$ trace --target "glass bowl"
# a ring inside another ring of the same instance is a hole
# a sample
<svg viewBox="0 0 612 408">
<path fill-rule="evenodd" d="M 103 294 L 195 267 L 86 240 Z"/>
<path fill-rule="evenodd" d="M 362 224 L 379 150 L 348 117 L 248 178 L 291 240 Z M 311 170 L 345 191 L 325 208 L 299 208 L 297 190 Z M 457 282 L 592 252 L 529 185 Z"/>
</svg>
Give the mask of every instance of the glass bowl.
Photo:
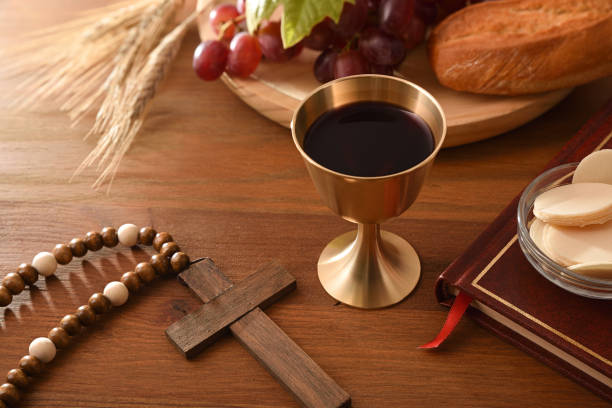
<svg viewBox="0 0 612 408">
<path fill-rule="evenodd" d="M 612 299 L 612 280 L 597 279 L 574 272 L 558 264 L 546 255 L 532 240 L 529 233 L 529 225 L 534 216 L 532 211 L 534 202 L 537 196 L 550 189 L 557 186 L 571 183 L 573 174 L 579 163 L 570 163 L 553 168 L 543 173 L 529 184 L 520 197 L 517 213 L 518 229 L 518 239 L 521 249 L 532 266 L 544 277 L 561 288 L 581 296 L 598 299 Z"/>
</svg>

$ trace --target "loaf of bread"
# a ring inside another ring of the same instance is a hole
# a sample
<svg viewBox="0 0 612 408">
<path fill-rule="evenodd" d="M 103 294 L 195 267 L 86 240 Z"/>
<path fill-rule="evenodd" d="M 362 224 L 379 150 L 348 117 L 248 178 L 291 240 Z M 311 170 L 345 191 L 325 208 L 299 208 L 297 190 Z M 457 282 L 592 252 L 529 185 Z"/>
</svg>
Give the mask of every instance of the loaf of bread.
<svg viewBox="0 0 612 408">
<path fill-rule="evenodd" d="M 499 0 L 469 6 L 449 16 L 433 30 L 428 41 L 428 47 L 430 62 L 440 83 L 455 90 L 484 94 L 511 95 L 534 93 L 575 86 L 603 77 L 612 75 L 612 0 Z"/>
</svg>

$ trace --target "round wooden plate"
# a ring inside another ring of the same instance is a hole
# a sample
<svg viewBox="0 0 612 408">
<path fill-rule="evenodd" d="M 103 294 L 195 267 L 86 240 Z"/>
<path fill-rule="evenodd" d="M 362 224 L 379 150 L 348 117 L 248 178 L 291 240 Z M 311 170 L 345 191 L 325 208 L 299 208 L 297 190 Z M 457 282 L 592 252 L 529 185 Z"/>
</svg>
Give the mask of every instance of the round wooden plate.
<svg viewBox="0 0 612 408">
<path fill-rule="evenodd" d="M 448 131 L 444 146 L 449 147 L 470 143 L 498 135 L 517 127 L 539 116 L 551 108 L 568 95 L 571 89 L 565 89 L 539 94 L 512 97 L 479 95 L 454 91 L 439 84 L 430 66 L 424 45 L 410 51 L 398 72 L 405 78 L 428 90 L 440 103 L 447 117 Z M 247 79 L 232 77 L 223 73 L 222 80 L 234 93 L 250 106 L 264 116 L 288 128 L 293 114 L 302 99 L 320 85 L 313 75 L 313 64 L 319 52 L 305 49 L 299 57 L 291 61 L 280 63 L 262 61 L 253 75 Z M 201 38 L 212 38 L 205 18 L 198 20 Z"/>
</svg>

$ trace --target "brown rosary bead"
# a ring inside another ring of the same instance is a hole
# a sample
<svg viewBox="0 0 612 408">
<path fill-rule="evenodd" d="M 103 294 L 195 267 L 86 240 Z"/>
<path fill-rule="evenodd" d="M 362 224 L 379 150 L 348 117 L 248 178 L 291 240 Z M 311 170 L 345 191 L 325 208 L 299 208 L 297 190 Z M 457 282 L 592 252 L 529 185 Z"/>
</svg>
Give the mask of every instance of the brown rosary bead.
<svg viewBox="0 0 612 408">
<path fill-rule="evenodd" d="M 6 287 L 10 291 L 12 295 L 16 295 L 20 293 L 24 290 L 25 286 L 25 282 L 24 281 L 19 274 L 12 272 L 5 276 L 2 280 L 2 286 Z"/>
<path fill-rule="evenodd" d="M 0 307 L 3 307 L 9 305 L 12 301 L 12 297 L 13 297 L 9 289 L 1 285 L 0 286 Z"/>
<path fill-rule="evenodd" d="M 15 385 L 8 383 L 6 383 L 0 386 L 0 400 L 1 400 L 10 406 L 14 406 L 18 404 L 21 396 L 19 391 Z"/>
<path fill-rule="evenodd" d="M 153 241 L 153 246 L 155 250 L 160 251 L 162 246 L 164 243 L 174 241 L 172 237 L 169 233 L 165 232 L 161 232 L 157 233 Z"/>
<path fill-rule="evenodd" d="M 149 227 L 144 227 L 139 230 L 138 238 L 138 242 L 141 244 L 149 246 L 152 245 L 154 239 L 157 233 L 153 228 Z"/>
<path fill-rule="evenodd" d="M 93 231 L 89 231 L 86 235 L 84 242 L 87 249 L 92 251 L 96 251 L 100 250 L 103 246 L 103 242 L 102 237 L 100 233 Z"/>
<path fill-rule="evenodd" d="M 55 327 L 49 332 L 48 337 L 55 345 L 59 349 L 65 348 L 69 345 L 70 341 L 70 337 L 64 329 L 60 327 Z"/>
<path fill-rule="evenodd" d="M 117 232 L 114 227 L 106 227 L 102 229 L 101 233 L 102 241 L 104 246 L 110 248 L 114 247 L 119 244 Z"/>
<path fill-rule="evenodd" d="M 73 336 L 79 333 L 81 329 L 81 324 L 78 317 L 73 314 L 68 314 L 61 319 L 60 323 L 60 327 L 65 330 L 68 335 Z"/>
<path fill-rule="evenodd" d="M 129 291 L 133 293 L 138 291 L 141 287 L 142 286 L 142 282 L 139 277 L 135 272 L 130 271 L 125 273 L 121 276 L 120 282 L 122 283 L 127 287 Z"/>
<path fill-rule="evenodd" d="M 31 285 L 35 284 L 38 279 L 39 275 L 37 270 L 30 264 L 23 263 L 18 266 L 17 272 L 21 277 L 27 285 Z"/>
<path fill-rule="evenodd" d="M 95 323 L 96 317 L 95 313 L 89 305 L 82 305 L 84 306 L 80 306 L 77 310 L 76 316 L 77 316 L 80 323 L 84 326 L 89 326 L 94 323 Z"/>
<path fill-rule="evenodd" d="M 88 304 L 93 311 L 97 314 L 103 314 L 108 312 L 111 308 L 111 304 L 109 300 L 101 293 L 94 293 L 89 299 Z"/>
<path fill-rule="evenodd" d="M 58 264 L 64 265 L 68 264 L 72 260 L 73 256 L 72 252 L 69 246 L 65 244 L 57 244 L 52 252 Z"/>
<path fill-rule="evenodd" d="M 153 267 L 150 263 L 146 262 L 141 262 L 135 267 L 135 272 L 141 280 L 145 283 L 150 283 L 155 279 L 156 275 L 155 271 Z"/>
<path fill-rule="evenodd" d="M 19 368 L 23 370 L 27 374 L 30 376 L 34 376 L 40 374 L 43 369 L 43 363 L 35 357 L 30 355 L 25 355 L 27 356 L 23 356 L 19 362 Z"/>
<path fill-rule="evenodd" d="M 79 238 L 75 238 L 70 241 L 69 246 L 74 257 L 83 257 L 88 251 L 88 250 L 83 240 Z"/>
<path fill-rule="evenodd" d="M 158 275 L 163 276 L 168 274 L 171 270 L 170 259 L 166 257 L 159 254 L 156 254 L 151 257 L 151 264 Z"/>
<path fill-rule="evenodd" d="M 7 382 L 12 384 L 21 389 L 25 389 L 28 385 L 30 381 L 30 379 L 25 373 L 22 369 L 16 368 L 18 369 L 13 369 L 8 372 L 7 377 Z"/>
<path fill-rule="evenodd" d="M 167 242 L 163 244 L 159 252 L 161 255 L 166 257 L 171 258 L 173 254 L 180 251 L 179 245 L 172 241 L 171 242 Z"/>
<path fill-rule="evenodd" d="M 188 268 L 190 262 L 189 258 L 185 253 L 181 252 L 177 252 L 172 256 L 171 261 L 171 265 L 173 272 L 177 274 L 183 271 Z"/>
</svg>

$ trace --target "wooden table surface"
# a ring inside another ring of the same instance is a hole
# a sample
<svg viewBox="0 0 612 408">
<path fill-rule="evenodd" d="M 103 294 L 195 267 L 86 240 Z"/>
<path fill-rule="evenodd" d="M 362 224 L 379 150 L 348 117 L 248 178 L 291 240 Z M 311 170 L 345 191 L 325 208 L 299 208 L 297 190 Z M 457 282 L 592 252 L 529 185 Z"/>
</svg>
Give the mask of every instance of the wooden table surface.
<svg viewBox="0 0 612 408">
<path fill-rule="evenodd" d="M 38 252 L 105 226 L 129 222 L 169 231 L 191 257 L 211 256 L 231 279 L 238 282 L 268 260 L 278 259 L 298 280 L 298 289 L 267 310 L 270 316 L 353 397 L 353 407 L 604 407 L 610 404 L 465 318 L 440 351 L 419 351 L 416 346 L 434 338 L 448 312 L 437 303 L 432 289 L 437 276 L 483 229 L 600 106 L 612 93 L 611 78 L 577 88 L 564 102 L 534 122 L 494 139 L 441 152 L 417 202 L 403 215 L 384 226 L 408 239 L 420 253 L 424 275 L 416 291 L 399 305 L 383 310 L 363 311 L 336 304 L 321 288 L 315 271 L 318 254 L 330 239 L 354 227 L 324 208 L 290 139 L 289 131 L 261 117 L 238 100 L 222 83 L 199 82 L 191 70 L 191 53 L 197 43 L 197 33 L 191 32 L 149 115 L 145 127 L 121 165 L 110 195 L 92 190 L 93 173 L 67 183 L 73 171 L 95 143 L 82 140 L 89 122 L 70 129 L 68 119 L 51 104 L 34 112 L 12 112 L 4 107 L 15 81 L 0 79 L 0 276 L 8 273 Z M 30 388 L 22 407 L 291 407 L 297 404 L 233 338 L 225 337 L 192 361 L 185 360 L 165 338 L 164 329 L 187 311 L 194 310 L 200 303 L 174 279 L 159 281 L 101 321 L 59 356 Z M 148 255 L 144 252 L 112 249 L 60 268 L 56 276 L 17 296 L 9 307 L 0 309 L 0 373 L 15 367 L 33 337 L 44 336 L 59 320 Z M 16 33 L 66 19 L 70 11 L 95 2 L 1 0 L 0 5 L 1 46 L 12 43 Z"/>
</svg>

